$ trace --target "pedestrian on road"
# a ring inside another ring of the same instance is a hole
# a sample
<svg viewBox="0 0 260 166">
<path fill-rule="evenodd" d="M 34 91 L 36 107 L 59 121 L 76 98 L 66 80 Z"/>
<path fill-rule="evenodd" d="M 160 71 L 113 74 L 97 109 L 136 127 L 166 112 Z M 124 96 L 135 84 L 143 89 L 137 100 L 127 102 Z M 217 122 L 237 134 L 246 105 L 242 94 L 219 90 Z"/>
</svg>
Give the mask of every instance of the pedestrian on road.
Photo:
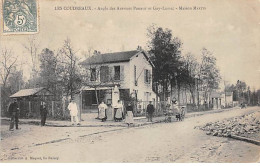
<svg viewBox="0 0 260 166">
<path fill-rule="evenodd" d="M 152 120 L 153 114 L 155 109 L 152 103 L 152 101 L 149 101 L 149 105 L 148 103 L 147 107 L 148 121 L 149 123 L 149 121 L 152 122 Z"/>
<path fill-rule="evenodd" d="M 78 111 L 77 104 L 76 104 L 74 99 L 71 99 L 71 101 L 68 106 L 69 111 L 70 110 L 71 119 L 71 123 L 73 126 L 75 121 L 77 125 L 80 125 L 78 117 Z"/>
<path fill-rule="evenodd" d="M 127 113 L 126 114 L 125 123 L 129 124 L 128 125 L 128 127 L 131 126 L 129 125 L 134 123 L 133 114 L 133 107 L 130 102 L 126 108 Z"/>
<path fill-rule="evenodd" d="M 104 102 L 103 100 L 99 106 L 98 105 L 99 113 L 99 118 L 100 120 L 101 118 L 102 122 L 106 121 L 107 117 L 106 115 L 106 111 L 108 107 L 107 106 Z"/>
<path fill-rule="evenodd" d="M 41 126 L 45 126 L 45 124 L 47 116 L 48 111 L 47 110 L 46 103 L 45 102 L 41 102 L 40 108 L 41 122 Z"/>
<path fill-rule="evenodd" d="M 16 126 L 17 131 L 18 130 L 21 128 L 18 128 L 19 114 L 19 109 L 17 101 L 17 99 L 14 99 L 12 103 L 10 104 L 9 109 L 9 111 L 8 109 L 11 118 L 10 122 L 10 126 L 9 130 L 11 131 L 15 130 L 13 129 L 14 127 L 14 122 Z"/>
<path fill-rule="evenodd" d="M 115 117 L 114 117 L 116 122 L 119 121 L 121 121 L 123 118 L 123 106 L 120 100 L 118 100 L 118 102 L 114 107 L 115 113 Z"/>
</svg>

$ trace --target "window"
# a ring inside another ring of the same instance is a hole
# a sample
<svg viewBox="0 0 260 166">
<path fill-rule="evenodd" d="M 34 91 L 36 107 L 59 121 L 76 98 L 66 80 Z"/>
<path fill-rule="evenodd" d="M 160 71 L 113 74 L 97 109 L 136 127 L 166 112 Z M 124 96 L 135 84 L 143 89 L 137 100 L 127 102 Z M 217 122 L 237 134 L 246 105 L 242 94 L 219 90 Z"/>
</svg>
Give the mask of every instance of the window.
<svg viewBox="0 0 260 166">
<path fill-rule="evenodd" d="M 136 71 L 137 73 L 136 67 L 134 64 L 134 78 L 135 86 L 137 86 L 137 79 L 136 76 L 137 78 L 137 74 Z"/>
<path fill-rule="evenodd" d="M 114 76 L 114 80 L 120 80 L 120 66 L 114 66 L 115 75 Z"/>
<path fill-rule="evenodd" d="M 91 68 L 91 76 L 90 80 L 92 81 L 96 81 L 96 69 L 95 68 Z"/>
<path fill-rule="evenodd" d="M 101 66 L 100 69 L 100 81 L 103 82 L 108 82 L 109 80 L 109 67 L 107 66 Z"/>
<path fill-rule="evenodd" d="M 150 71 L 146 69 L 144 71 L 144 82 L 146 83 L 150 83 Z"/>
</svg>

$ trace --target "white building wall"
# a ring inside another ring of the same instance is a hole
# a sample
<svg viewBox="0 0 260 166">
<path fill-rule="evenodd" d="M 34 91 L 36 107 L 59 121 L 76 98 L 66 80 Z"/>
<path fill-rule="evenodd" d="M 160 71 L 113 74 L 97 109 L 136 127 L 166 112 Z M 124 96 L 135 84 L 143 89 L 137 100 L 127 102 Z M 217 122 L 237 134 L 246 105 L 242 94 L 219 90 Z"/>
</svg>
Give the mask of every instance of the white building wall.
<svg viewBox="0 0 260 166">
<path fill-rule="evenodd" d="M 130 83 L 130 93 L 133 93 L 134 90 L 137 90 L 137 96 L 139 100 L 146 101 L 155 100 L 156 96 L 154 92 L 152 90 L 152 67 L 150 63 L 148 62 L 143 53 L 139 53 L 138 55 L 131 58 L 129 68 L 129 73 L 130 79 L 129 77 Z M 145 71 L 146 69 L 150 71 L 151 75 L 151 79 L 150 83 L 145 83 Z M 134 72 L 134 66 L 136 66 L 136 72 L 137 86 L 135 85 Z"/>
<path fill-rule="evenodd" d="M 134 92 L 134 90 L 137 90 L 137 94 L 138 100 L 147 101 L 152 101 L 156 99 L 156 95 L 152 90 L 152 68 L 151 64 L 147 61 L 143 53 L 139 53 L 138 56 L 135 56 L 131 58 L 129 62 L 109 63 L 108 64 L 96 65 L 97 70 L 100 70 L 101 65 L 102 66 L 108 66 L 108 67 L 113 69 L 115 65 L 116 66 L 119 66 L 120 64 L 120 68 L 123 67 L 123 73 L 124 79 L 120 81 L 113 81 L 115 84 L 116 82 L 120 83 L 120 85 L 119 89 L 130 89 L 130 94 Z M 145 82 L 145 75 L 144 70 L 146 69 L 150 70 L 151 76 L 151 80 L 149 84 Z M 134 74 L 134 66 L 136 66 L 136 76 L 138 79 L 137 83 L 138 83 L 136 87 L 135 85 Z M 96 83 L 100 82 L 100 72 L 97 72 L 97 79 Z M 112 75 L 114 75 L 114 72 L 112 72 Z"/>
</svg>

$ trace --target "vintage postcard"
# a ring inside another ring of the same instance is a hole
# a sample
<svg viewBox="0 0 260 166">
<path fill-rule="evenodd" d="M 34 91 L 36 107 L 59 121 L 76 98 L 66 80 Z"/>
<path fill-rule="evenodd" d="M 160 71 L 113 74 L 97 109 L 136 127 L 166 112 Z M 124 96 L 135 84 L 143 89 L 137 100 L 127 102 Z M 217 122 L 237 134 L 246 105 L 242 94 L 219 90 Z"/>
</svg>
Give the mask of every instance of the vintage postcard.
<svg viewBox="0 0 260 166">
<path fill-rule="evenodd" d="M 254 0 L 132 0 L 0 0 L 0 102 L 1 113 L 0 122 L 0 163 L 7 163 L 260 163 L 260 58 L 259 54 L 260 42 L 259 38 L 260 0 Z"/>
</svg>

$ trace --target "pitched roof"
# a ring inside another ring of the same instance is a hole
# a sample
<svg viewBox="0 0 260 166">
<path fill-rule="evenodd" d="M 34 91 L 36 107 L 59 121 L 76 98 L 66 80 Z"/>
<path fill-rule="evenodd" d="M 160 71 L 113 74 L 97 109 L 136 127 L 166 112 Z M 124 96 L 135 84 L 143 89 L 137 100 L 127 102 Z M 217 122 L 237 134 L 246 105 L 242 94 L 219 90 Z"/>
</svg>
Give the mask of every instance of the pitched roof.
<svg viewBox="0 0 260 166">
<path fill-rule="evenodd" d="M 80 63 L 81 65 L 88 64 L 96 64 L 107 63 L 122 62 L 129 61 L 131 57 L 135 55 L 141 51 L 135 50 L 132 51 L 118 52 L 111 53 L 99 54 L 98 54 L 88 58 L 84 61 Z"/>
<path fill-rule="evenodd" d="M 12 98 L 21 97 L 30 96 L 34 95 L 44 89 L 46 88 L 41 87 L 39 88 L 27 89 L 23 89 L 10 96 Z"/>
<path fill-rule="evenodd" d="M 97 54 L 93 56 L 88 58 L 79 64 L 82 65 L 98 64 L 111 63 L 122 62 L 126 62 L 130 60 L 131 58 L 139 53 L 143 53 L 148 62 L 154 67 L 154 65 L 151 61 L 148 55 L 145 51 L 139 50 L 131 50 L 133 51 L 116 52 L 113 53 Z"/>
</svg>

